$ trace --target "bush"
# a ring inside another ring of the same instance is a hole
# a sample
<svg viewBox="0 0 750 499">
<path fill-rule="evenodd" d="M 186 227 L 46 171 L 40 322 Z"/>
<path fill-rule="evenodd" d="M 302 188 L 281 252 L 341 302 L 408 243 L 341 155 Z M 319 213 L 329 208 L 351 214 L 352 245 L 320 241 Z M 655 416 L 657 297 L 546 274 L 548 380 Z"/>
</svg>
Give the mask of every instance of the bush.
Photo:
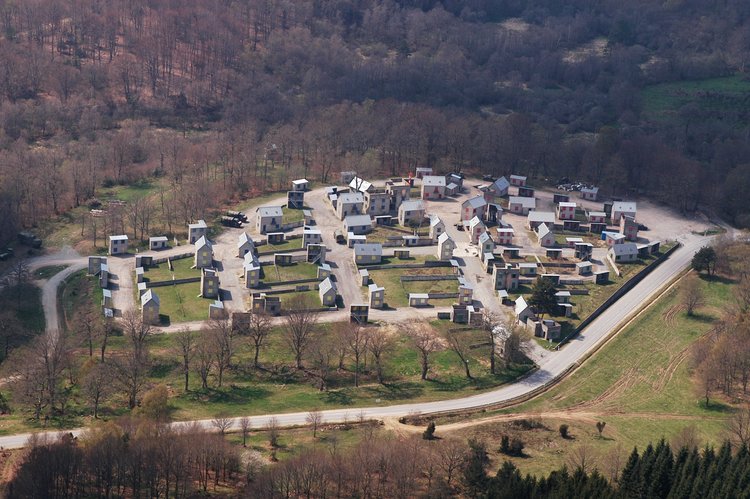
<svg viewBox="0 0 750 499">
<path fill-rule="evenodd" d="M 569 426 L 566 424 L 561 424 L 559 427 L 559 432 L 562 438 L 567 439 L 569 438 Z"/>
<path fill-rule="evenodd" d="M 510 455 L 517 456 L 522 456 L 525 445 L 521 439 L 517 438 L 513 438 L 510 443 L 510 447 L 509 451 Z"/>
<path fill-rule="evenodd" d="M 501 440 L 500 452 L 504 454 L 508 454 L 510 449 L 510 444 L 509 446 L 510 441 L 509 437 L 506 435 L 502 435 Z"/>
<path fill-rule="evenodd" d="M 422 435 L 422 438 L 426 440 L 430 440 L 435 439 L 434 434 L 436 427 L 435 423 L 432 420 L 427 426 Z"/>
</svg>

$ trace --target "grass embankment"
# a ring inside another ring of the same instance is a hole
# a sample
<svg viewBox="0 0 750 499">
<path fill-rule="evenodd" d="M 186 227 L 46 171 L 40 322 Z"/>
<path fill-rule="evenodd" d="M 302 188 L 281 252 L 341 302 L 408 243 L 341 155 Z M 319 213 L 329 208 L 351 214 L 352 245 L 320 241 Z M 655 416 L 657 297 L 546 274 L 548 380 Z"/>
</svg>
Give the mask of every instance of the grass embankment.
<svg viewBox="0 0 750 499">
<path fill-rule="evenodd" d="M 690 347 L 702 336 L 713 328 L 724 306 L 731 298 L 733 285 L 716 280 L 700 282 L 706 297 L 706 303 L 693 318 L 686 315 L 680 298 L 679 285 L 669 291 L 566 379 L 543 395 L 517 407 L 499 412 L 496 419 L 525 415 L 528 419 L 540 417 L 546 429 L 525 430 L 504 420 L 460 429 L 454 432 L 464 436 L 478 434 L 487 439 L 497 465 L 506 457 L 496 453 L 501 433 L 518 436 L 526 442 L 526 458 L 511 458 L 523 473 L 546 473 L 565 464 L 571 453 L 583 445 L 589 448 L 590 457 L 602 470 L 606 466 L 608 454 L 618 454 L 622 464 L 634 446 L 641 448 L 663 437 L 669 440 L 678 439 L 681 432 L 693 433 L 699 446 L 705 443 L 718 443 L 724 438 L 726 422 L 734 409 L 725 402 L 713 400 L 708 407 L 698 391 L 690 369 Z M 562 439 L 557 431 L 561 422 L 571 426 L 572 439 Z M 596 420 L 606 422 L 603 438 L 599 438 L 595 425 Z"/>
</svg>

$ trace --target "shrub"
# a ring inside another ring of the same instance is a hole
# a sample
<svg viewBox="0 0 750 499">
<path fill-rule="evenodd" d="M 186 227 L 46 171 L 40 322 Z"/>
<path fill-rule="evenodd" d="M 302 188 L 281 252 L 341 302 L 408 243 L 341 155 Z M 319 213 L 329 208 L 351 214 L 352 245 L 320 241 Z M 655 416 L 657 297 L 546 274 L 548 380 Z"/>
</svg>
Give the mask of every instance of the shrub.
<svg viewBox="0 0 750 499">
<path fill-rule="evenodd" d="M 566 439 L 569 438 L 569 426 L 566 424 L 561 424 L 559 427 L 559 432 L 562 438 Z"/>
<path fill-rule="evenodd" d="M 434 439 L 434 434 L 436 427 L 435 423 L 432 420 L 427 426 L 422 435 L 422 438 L 426 440 L 430 440 Z"/>
<path fill-rule="evenodd" d="M 522 456 L 525 445 L 521 439 L 517 438 L 513 438 L 510 442 L 510 447 L 509 454 L 515 456 Z"/>
<path fill-rule="evenodd" d="M 508 454 L 510 449 L 510 444 L 509 446 L 510 441 L 509 437 L 506 435 L 502 435 L 501 440 L 500 452 L 504 454 Z"/>
</svg>

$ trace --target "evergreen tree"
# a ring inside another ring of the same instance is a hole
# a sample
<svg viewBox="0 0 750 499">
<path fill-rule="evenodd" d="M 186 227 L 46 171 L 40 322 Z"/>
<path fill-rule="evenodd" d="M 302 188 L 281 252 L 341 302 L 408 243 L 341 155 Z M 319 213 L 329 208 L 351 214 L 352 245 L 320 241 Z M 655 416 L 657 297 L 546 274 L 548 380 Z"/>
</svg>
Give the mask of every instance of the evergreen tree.
<svg viewBox="0 0 750 499">
<path fill-rule="evenodd" d="M 553 314 L 557 309 L 557 300 L 555 295 L 557 292 L 555 285 L 548 279 L 538 278 L 534 283 L 532 287 L 532 293 L 528 301 L 529 305 L 533 306 L 539 314 Z"/>
<path fill-rule="evenodd" d="M 717 256 L 713 247 L 708 246 L 704 246 L 695 254 L 692 260 L 692 268 L 698 272 L 706 271 L 708 275 L 712 275 L 716 264 Z"/>
<path fill-rule="evenodd" d="M 479 497 L 482 491 L 487 490 L 488 480 L 486 469 L 489 463 L 489 458 L 484 443 L 470 438 L 469 443 L 469 451 L 462 470 L 463 480 L 466 492 L 469 497 Z"/>
</svg>

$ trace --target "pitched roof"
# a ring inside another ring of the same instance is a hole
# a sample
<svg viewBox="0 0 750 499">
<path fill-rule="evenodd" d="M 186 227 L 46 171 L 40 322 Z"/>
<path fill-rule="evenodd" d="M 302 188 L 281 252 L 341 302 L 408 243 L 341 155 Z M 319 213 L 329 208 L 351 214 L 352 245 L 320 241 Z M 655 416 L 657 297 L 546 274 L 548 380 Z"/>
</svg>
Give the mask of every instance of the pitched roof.
<svg viewBox="0 0 750 499">
<path fill-rule="evenodd" d="M 322 281 L 319 285 L 319 294 L 322 296 L 332 290 L 335 291 L 336 289 L 335 285 L 332 280 L 328 277 Z"/>
<path fill-rule="evenodd" d="M 354 246 L 354 252 L 356 256 L 382 256 L 382 243 L 364 243 L 362 244 L 358 244 Z"/>
<path fill-rule="evenodd" d="M 367 226 L 373 224 L 369 215 L 352 215 L 345 217 L 344 224 L 346 227 L 363 226 Z"/>
<path fill-rule="evenodd" d="M 505 191 L 510 187 L 510 184 L 508 180 L 503 176 L 495 181 L 490 188 L 496 192 L 500 192 Z"/>
<path fill-rule="evenodd" d="M 283 212 L 281 206 L 263 206 L 265 207 L 260 207 L 256 209 L 256 211 L 260 217 L 283 217 Z"/>
<path fill-rule="evenodd" d="M 483 221 L 476 216 L 474 216 L 468 223 L 469 225 L 472 229 L 481 224 L 481 226 L 485 226 L 486 227 Z"/>
<path fill-rule="evenodd" d="M 469 206 L 474 209 L 477 209 L 487 205 L 487 203 L 483 196 L 476 196 L 466 200 L 462 204 L 462 206 Z"/>
<path fill-rule="evenodd" d="M 370 293 L 375 292 L 382 290 L 384 290 L 384 287 L 378 286 L 377 284 L 373 283 L 368 285 L 368 290 Z"/>
<path fill-rule="evenodd" d="M 538 211 L 530 211 L 527 218 L 528 222 L 541 222 L 550 224 L 554 224 L 555 218 L 555 213 L 551 212 Z"/>
<path fill-rule="evenodd" d="M 446 187 L 446 178 L 443 176 L 425 175 L 422 180 L 423 186 L 439 186 Z"/>
<path fill-rule="evenodd" d="M 612 208 L 612 212 L 629 213 L 636 213 L 636 202 L 630 201 L 618 201 L 613 203 Z"/>
<path fill-rule="evenodd" d="M 205 236 L 201 236 L 194 244 L 196 251 L 206 246 L 211 250 L 212 246 L 210 242 Z"/>
<path fill-rule="evenodd" d="M 148 289 L 141 297 L 141 305 L 142 307 L 149 302 L 153 301 L 158 307 L 160 303 L 158 295 L 151 289 Z"/>
<path fill-rule="evenodd" d="M 638 253 L 637 244 L 630 242 L 632 243 L 626 243 L 613 245 L 610 250 L 615 256 L 630 255 L 635 255 Z"/>
<path fill-rule="evenodd" d="M 480 235 L 479 240 L 479 241 L 482 245 L 483 244 L 489 240 L 490 241 L 492 241 L 492 239 L 489 233 L 490 232 L 484 232 Z"/>
<path fill-rule="evenodd" d="M 509 206 L 515 204 L 519 204 L 525 208 L 534 209 L 536 206 L 536 198 L 531 197 L 509 196 Z"/>
<path fill-rule="evenodd" d="M 537 227 L 537 234 L 539 239 L 541 239 L 552 233 L 552 232 L 549 228 L 544 222 Z"/>
<path fill-rule="evenodd" d="M 518 296 L 520 297 L 516 299 L 515 306 L 515 312 L 517 316 L 529 308 L 529 307 L 525 300 L 523 296 Z"/>
<path fill-rule="evenodd" d="M 420 200 L 410 200 L 408 201 L 404 201 L 399 207 L 399 212 L 416 211 L 425 211 L 424 203 Z"/>
<path fill-rule="evenodd" d="M 439 244 L 443 244 L 444 242 L 450 240 L 453 244 L 453 241 L 451 237 L 449 236 L 447 232 L 443 232 L 438 238 L 438 242 Z"/>
<path fill-rule="evenodd" d="M 593 187 L 589 188 L 587 187 L 583 187 L 582 189 L 581 187 L 581 192 L 586 193 L 594 193 L 594 194 L 598 193 L 599 188 L 597 187 Z"/>
<path fill-rule="evenodd" d="M 252 246 L 254 246 L 254 242 L 250 236 L 245 232 L 244 231 L 239 235 L 238 240 L 238 245 L 237 243 L 238 248 L 240 248 L 249 243 Z"/>
<path fill-rule="evenodd" d="M 372 183 L 368 181 L 357 176 L 356 176 L 349 182 L 349 187 L 358 191 L 363 192 L 367 191 L 372 187 Z"/>
<path fill-rule="evenodd" d="M 338 203 L 341 205 L 345 204 L 364 203 L 364 198 L 362 192 L 348 192 L 346 193 L 342 193 L 338 195 Z"/>
<path fill-rule="evenodd" d="M 436 226 L 440 224 L 444 224 L 440 218 L 436 215 L 432 215 L 430 218 L 430 226 L 432 227 Z"/>
</svg>

